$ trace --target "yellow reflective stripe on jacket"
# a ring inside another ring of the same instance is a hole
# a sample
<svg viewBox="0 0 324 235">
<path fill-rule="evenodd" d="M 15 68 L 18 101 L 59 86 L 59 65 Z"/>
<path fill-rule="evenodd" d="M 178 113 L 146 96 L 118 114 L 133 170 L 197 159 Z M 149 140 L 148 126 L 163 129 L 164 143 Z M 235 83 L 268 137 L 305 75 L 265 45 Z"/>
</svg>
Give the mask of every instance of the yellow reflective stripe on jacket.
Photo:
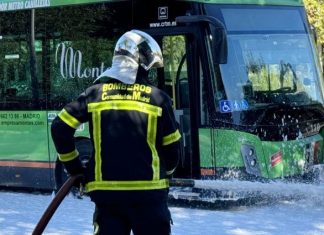
<svg viewBox="0 0 324 235">
<path fill-rule="evenodd" d="M 97 111 L 92 113 L 93 125 L 93 137 L 95 153 L 95 179 L 101 181 L 102 179 L 102 173 L 101 168 L 102 164 L 101 157 L 101 112 L 99 111 Z"/>
<path fill-rule="evenodd" d="M 73 152 L 62 154 L 58 154 L 59 160 L 63 162 L 67 162 L 72 160 L 76 158 L 77 156 L 78 158 L 79 153 L 76 149 L 72 151 Z"/>
<path fill-rule="evenodd" d="M 96 190 L 148 190 L 161 189 L 168 188 L 169 186 L 169 180 L 167 179 L 160 179 L 162 180 L 144 181 L 95 181 L 87 183 L 85 187 L 86 188 L 86 192 L 90 192 Z"/>
<path fill-rule="evenodd" d="M 157 117 L 152 115 L 149 115 L 148 120 L 147 138 L 147 142 L 151 150 L 152 154 L 152 164 L 153 176 L 153 180 L 157 180 L 160 179 L 160 162 L 159 158 L 158 153 L 155 146 L 156 146 L 156 139 L 157 121 Z"/>
<path fill-rule="evenodd" d="M 176 130 L 175 132 L 168 135 L 164 137 L 163 136 L 162 145 L 166 146 L 164 145 L 168 145 L 174 142 L 175 142 L 181 138 L 181 134 L 180 134 L 179 130 Z"/>
<path fill-rule="evenodd" d="M 75 118 L 71 115 L 64 109 L 62 109 L 60 113 L 58 115 L 62 121 L 64 121 L 66 124 L 75 129 L 79 128 L 78 127 L 81 123 Z"/>
<path fill-rule="evenodd" d="M 149 104 L 142 103 L 135 101 L 115 100 L 113 101 L 108 101 L 93 103 L 89 103 L 88 106 L 88 111 L 90 112 L 106 110 L 114 109 L 115 110 L 132 110 L 142 112 L 156 116 L 162 116 L 162 108 Z"/>
<path fill-rule="evenodd" d="M 156 142 L 157 117 L 162 115 L 162 108 L 149 104 L 141 103 L 136 101 L 120 100 L 116 100 L 112 101 L 108 101 L 93 103 L 88 103 L 88 112 L 92 112 L 93 126 L 93 133 L 95 153 L 95 181 L 102 181 L 102 174 L 101 169 L 102 165 L 101 156 L 101 111 L 108 110 L 133 110 L 144 113 L 148 114 L 148 120 L 147 141 L 150 148 L 152 152 L 152 160 L 153 180 L 156 180 L 160 178 L 160 163 L 157 151 L 155 146 Z"/>
</svg>

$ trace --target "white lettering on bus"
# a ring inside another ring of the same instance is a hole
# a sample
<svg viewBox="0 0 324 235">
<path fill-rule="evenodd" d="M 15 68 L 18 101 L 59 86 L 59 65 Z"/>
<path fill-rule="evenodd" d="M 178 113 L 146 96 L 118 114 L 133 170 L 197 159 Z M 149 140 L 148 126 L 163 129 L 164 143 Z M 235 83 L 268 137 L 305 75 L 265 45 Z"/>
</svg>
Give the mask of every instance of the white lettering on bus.
<svg viewBox="0 0 324 235">
<path fill-rule="evenodd" d="M 50 0 L 23 0 L 19 1 L 14 1 L 7 3 L 8 2 L 0 3 L 0 11 L 14 10 L 27 9 L 42 7 L 46 7 L 50 6 Z"/>
<path fill-rule="evenodd" d="M 173 22 L 167 21 L 165 21 L 163 22 L 149 23 L 149 25 L 151 28 L 162 27 L 177 26 L 177 25 L 176 21 L 171 21 Z"/>
<path fill-rule="evenodd" d="M 23 116 L 24 119 L 40 119 L 40 114 L 38 113 L 34 114 L 36 113 L 24 113 Z"/>
<path fill-rule="evenodd" d="M 82 69 L 82 52 L 79 50 L 75 50 L 71 47 L 66 47 L 65 43 L 61 43 L 57 46 L 56 50 L 55 59 L 55 63 L 59 65 L 60 69 L 60 73 L 63 78 L 95 78 L 99 76 L 105 69 L 105 67 L 104 62 L 102 62 L 100 67 L 92 67 L 94 68 L 87 67 Z M 60 59 L 59 63 L 58 62 Z"/>
<path fill-rule="evenodd" d="M 0 3 L 0 11 L 6 11 L 8 8 L 8 3 Z"/>
<path fill-rule="evenodd" d="M 9 2 L 8 6 L 8 10 L 12 10 L 23 9 L 23 2 Z"/>
<path fill-rule="evenodd" d="M 43 7 L 50 6 L 50 1 L 48 0 L 29 0 L 31 1 L 27 1 L 25 2 L 25 6 L 26 10 L 28 8 L 32 8 Z"/>
</svg>

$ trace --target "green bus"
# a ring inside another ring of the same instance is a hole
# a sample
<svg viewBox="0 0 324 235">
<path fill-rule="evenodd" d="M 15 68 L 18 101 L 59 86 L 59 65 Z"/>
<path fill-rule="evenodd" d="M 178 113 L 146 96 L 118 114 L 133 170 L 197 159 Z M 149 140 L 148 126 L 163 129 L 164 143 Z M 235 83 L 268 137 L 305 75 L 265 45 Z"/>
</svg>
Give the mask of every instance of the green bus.
<svg viewBox="0 0 324 235">
<path fill-rule="evenodd" d="M 0 182 L 0 186 L 51 190 L 59 187 L 67 176 L 58 160 L 49 132 L 52 120 L 66 103 L 74 99 L 110 65 L 116 40 L 126 31 L 135 28 L 151 34 L 159 43 L 163 51 L 165 66 L 149 74 L 157 85 L 172 97 L 175 113 L 182 135 L 181 161 L 174 177 L 182 179 L 271 179 L 307 176 L 323 163 L 324 88 L 321 68 L 312 33 L 309 26 L 302 0 L 138 0 L 0 0 Z M 83 125 L 77 130 L 76 144 L 85 162 L 92 151 L 92 146 L 88 136 L 87 126 Z"/>
</svg>

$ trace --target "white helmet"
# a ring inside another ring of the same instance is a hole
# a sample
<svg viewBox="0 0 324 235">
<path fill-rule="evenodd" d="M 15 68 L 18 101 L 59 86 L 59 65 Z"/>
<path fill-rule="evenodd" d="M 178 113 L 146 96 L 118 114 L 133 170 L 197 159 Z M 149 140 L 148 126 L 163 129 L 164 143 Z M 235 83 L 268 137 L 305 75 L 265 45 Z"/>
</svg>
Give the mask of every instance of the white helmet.
<svg viewBox="0 0 324 235">
<path fill-rule="evenodd" d="M 137 30 L 131 30 L 122 35 L 117 42 L 115 47 L 114 54 L 112 61 L 112 66 L 102 73 L 94 82 L 101 81 L 106 81 L 110 78 L 114 78 L 122 82 L 127 84 L 131 84 L 135 83 L 137 73 L 139 65 L 143 67 L 145 70 L 149 70 L 151 68 L 156 68 L 163 67 L 163 59 L 161 50 L 158 44 L 151 36 L 144 32 Z"/>
</svg>

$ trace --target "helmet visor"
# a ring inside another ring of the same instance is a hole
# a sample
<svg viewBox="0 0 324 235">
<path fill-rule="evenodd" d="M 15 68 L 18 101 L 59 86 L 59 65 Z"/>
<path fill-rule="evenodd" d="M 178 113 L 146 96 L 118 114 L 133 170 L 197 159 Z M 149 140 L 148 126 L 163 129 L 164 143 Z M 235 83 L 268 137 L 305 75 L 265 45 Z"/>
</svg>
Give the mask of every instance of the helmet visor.
<svg viewBox="0 0 324 235">
<path fill-rule="evenodd" d="M 161 50 L 159 45 L 158 44 L 151 36 L 144 32 L 137 30 L 133 30 L 130 32 L 133 32 L 141 36 L 141 39 L 137 46 L 138 47 L 139 57 L 139 63 L 144 69 L 148 70 L 153 67 L 156 68 L 163 67 L 163 58 Z"/>
</svg>

